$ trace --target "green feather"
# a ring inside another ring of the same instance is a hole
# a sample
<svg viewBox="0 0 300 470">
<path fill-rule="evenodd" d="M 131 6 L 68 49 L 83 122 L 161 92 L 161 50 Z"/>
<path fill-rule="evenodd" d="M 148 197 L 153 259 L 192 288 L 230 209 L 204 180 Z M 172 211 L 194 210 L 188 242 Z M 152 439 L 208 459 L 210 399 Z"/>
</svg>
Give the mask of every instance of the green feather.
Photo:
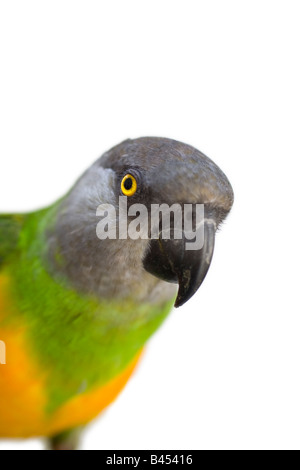
<svg viewBox="0 0 300 470">
<path fill-rule="evenodd" d="M 0 267 L 4 264 L 9 257 L 14 251 L 18 243 L 19 235 L 25 216 L 21 215 L 0 215 Z"/>
</svg>

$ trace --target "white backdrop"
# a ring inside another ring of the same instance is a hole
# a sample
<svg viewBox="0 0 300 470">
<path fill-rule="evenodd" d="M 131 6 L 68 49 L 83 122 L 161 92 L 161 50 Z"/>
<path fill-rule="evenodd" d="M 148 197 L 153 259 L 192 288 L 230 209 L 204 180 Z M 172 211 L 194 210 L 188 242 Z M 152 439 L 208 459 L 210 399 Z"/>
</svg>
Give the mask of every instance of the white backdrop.
<svg viewBox="0 0 300 470">
<path fill-rule="evenodd" d="M 299 261 L 299 188 L 300 126 L 299 1 L 192 1 L 101 1 L 53 0 L 49 2 L 15 1 L 0 2 L 0 212 L 32 210 L 49 204 L 66 192 L 83 170 L 105 151 L 126 138 L 153 135 L 170 137 L 194 145 L 213 159 L 229 177 L 235 192 L 235 207 L 217 238 L 214 259 L 209 273 L 202 287 L 190 302 L 174 312 L 150 342 L 137 372 L 114 405 L 88 428 L 81 447 L 85 449 L 257 449 L 299 448 L 300 394 L 299 363 L 300 356 Z M 21 441 L 1 441 L 0 449 L 40 449 L 43 444 L 37 440 Z"/>
</svg>

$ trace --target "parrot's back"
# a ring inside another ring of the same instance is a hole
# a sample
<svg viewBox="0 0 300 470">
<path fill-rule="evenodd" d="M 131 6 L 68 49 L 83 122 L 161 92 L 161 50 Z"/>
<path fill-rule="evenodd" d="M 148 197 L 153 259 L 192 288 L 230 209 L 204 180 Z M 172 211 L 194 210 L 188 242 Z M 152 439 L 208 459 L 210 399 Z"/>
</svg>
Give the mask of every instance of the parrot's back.
<svg viewBox="0 0 300 470">
<path fill-rule="evenodd" d="M 22 215 L 0 215 L 0 273 L 2 268 L 5 263 L 9 258 L 16 250 L 18 245 L 19 234 L 26 216 Z"/>
</svg>

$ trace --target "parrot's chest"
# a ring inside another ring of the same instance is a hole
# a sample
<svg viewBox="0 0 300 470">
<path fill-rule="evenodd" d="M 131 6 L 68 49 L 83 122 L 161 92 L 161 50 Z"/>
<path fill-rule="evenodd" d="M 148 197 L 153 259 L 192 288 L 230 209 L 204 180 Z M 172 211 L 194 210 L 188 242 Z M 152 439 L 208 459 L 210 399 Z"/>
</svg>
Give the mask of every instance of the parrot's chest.
<svg viewBox="0 0 300 470">
<path fill-rule="evenodd" d="M 6 365 L 0 365 L 0 437 L 20 437 L 49 436 L 70 428 L 85 424 L 94 418 L 115 399 L 126 383 L 133 371 L 137 361 L 137 357 L 120 373 L 104 385 L 92 387 L 89 391 L 74 394 L 54 410 L 49 410 L 49 379 L 48 375 L 33 358 L 27 343 L 26 326 L 20 324 L 15 328 L 1 327 L 1 335 L 8 351 Z"/>
<path fill-rule="evenodd" d="M 25 436 L 49 433 L 60 428 L 60 424 L 71 426 L 74 420 L 78 423 L 88 422 L 115 398 L 126 382 L 132 371 L 137 357 L 148 338 L 158 327 L 169 311 L 169 305 L 162 309 L 154 309 L 148 306 L 143 306 L 137 311 L 133 305 L 100 304 L 96 302 L 79 298 L 74 292 L 65 290 L 60 286 L 48 284 L 46 295 L 43 283 L 30 283 L 17 284 L 8 276 L 1 275 L 0 280 L 0 339 L 6 344 L 6 365 L 0 365 L 0 436 Z M 31 296 L 27 295 L 30 287 Z"/>
</svg>

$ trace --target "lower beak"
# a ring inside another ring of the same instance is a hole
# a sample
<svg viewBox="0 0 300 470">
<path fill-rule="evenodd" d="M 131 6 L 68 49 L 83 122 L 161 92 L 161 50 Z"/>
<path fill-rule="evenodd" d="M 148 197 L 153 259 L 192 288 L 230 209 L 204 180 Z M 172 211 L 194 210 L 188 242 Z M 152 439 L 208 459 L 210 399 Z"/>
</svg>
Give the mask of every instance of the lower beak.
<svg viewBox="0 0 300 470">
<path fill-rule="evenodd" d="M 178 294 L 175 303 L 175 307 L 180 307 L 194 295 L 202 283 L 209 269 L 213 254 L 215 235 L 215 222 L 211 219 L 204 219 L 202 228 L 202 241 L 200 249 L 191 249 L 192 243 L 182 234 L 181 238 L 177 239 L 172 238 L 168 239 L 163 239 L 161 233 L 158 239 L 152 239 L 150 243 L 150 248 L 144 260 L 144 268 L 153 275 L 165 281 L 179 284 Z"/>
</svg>

